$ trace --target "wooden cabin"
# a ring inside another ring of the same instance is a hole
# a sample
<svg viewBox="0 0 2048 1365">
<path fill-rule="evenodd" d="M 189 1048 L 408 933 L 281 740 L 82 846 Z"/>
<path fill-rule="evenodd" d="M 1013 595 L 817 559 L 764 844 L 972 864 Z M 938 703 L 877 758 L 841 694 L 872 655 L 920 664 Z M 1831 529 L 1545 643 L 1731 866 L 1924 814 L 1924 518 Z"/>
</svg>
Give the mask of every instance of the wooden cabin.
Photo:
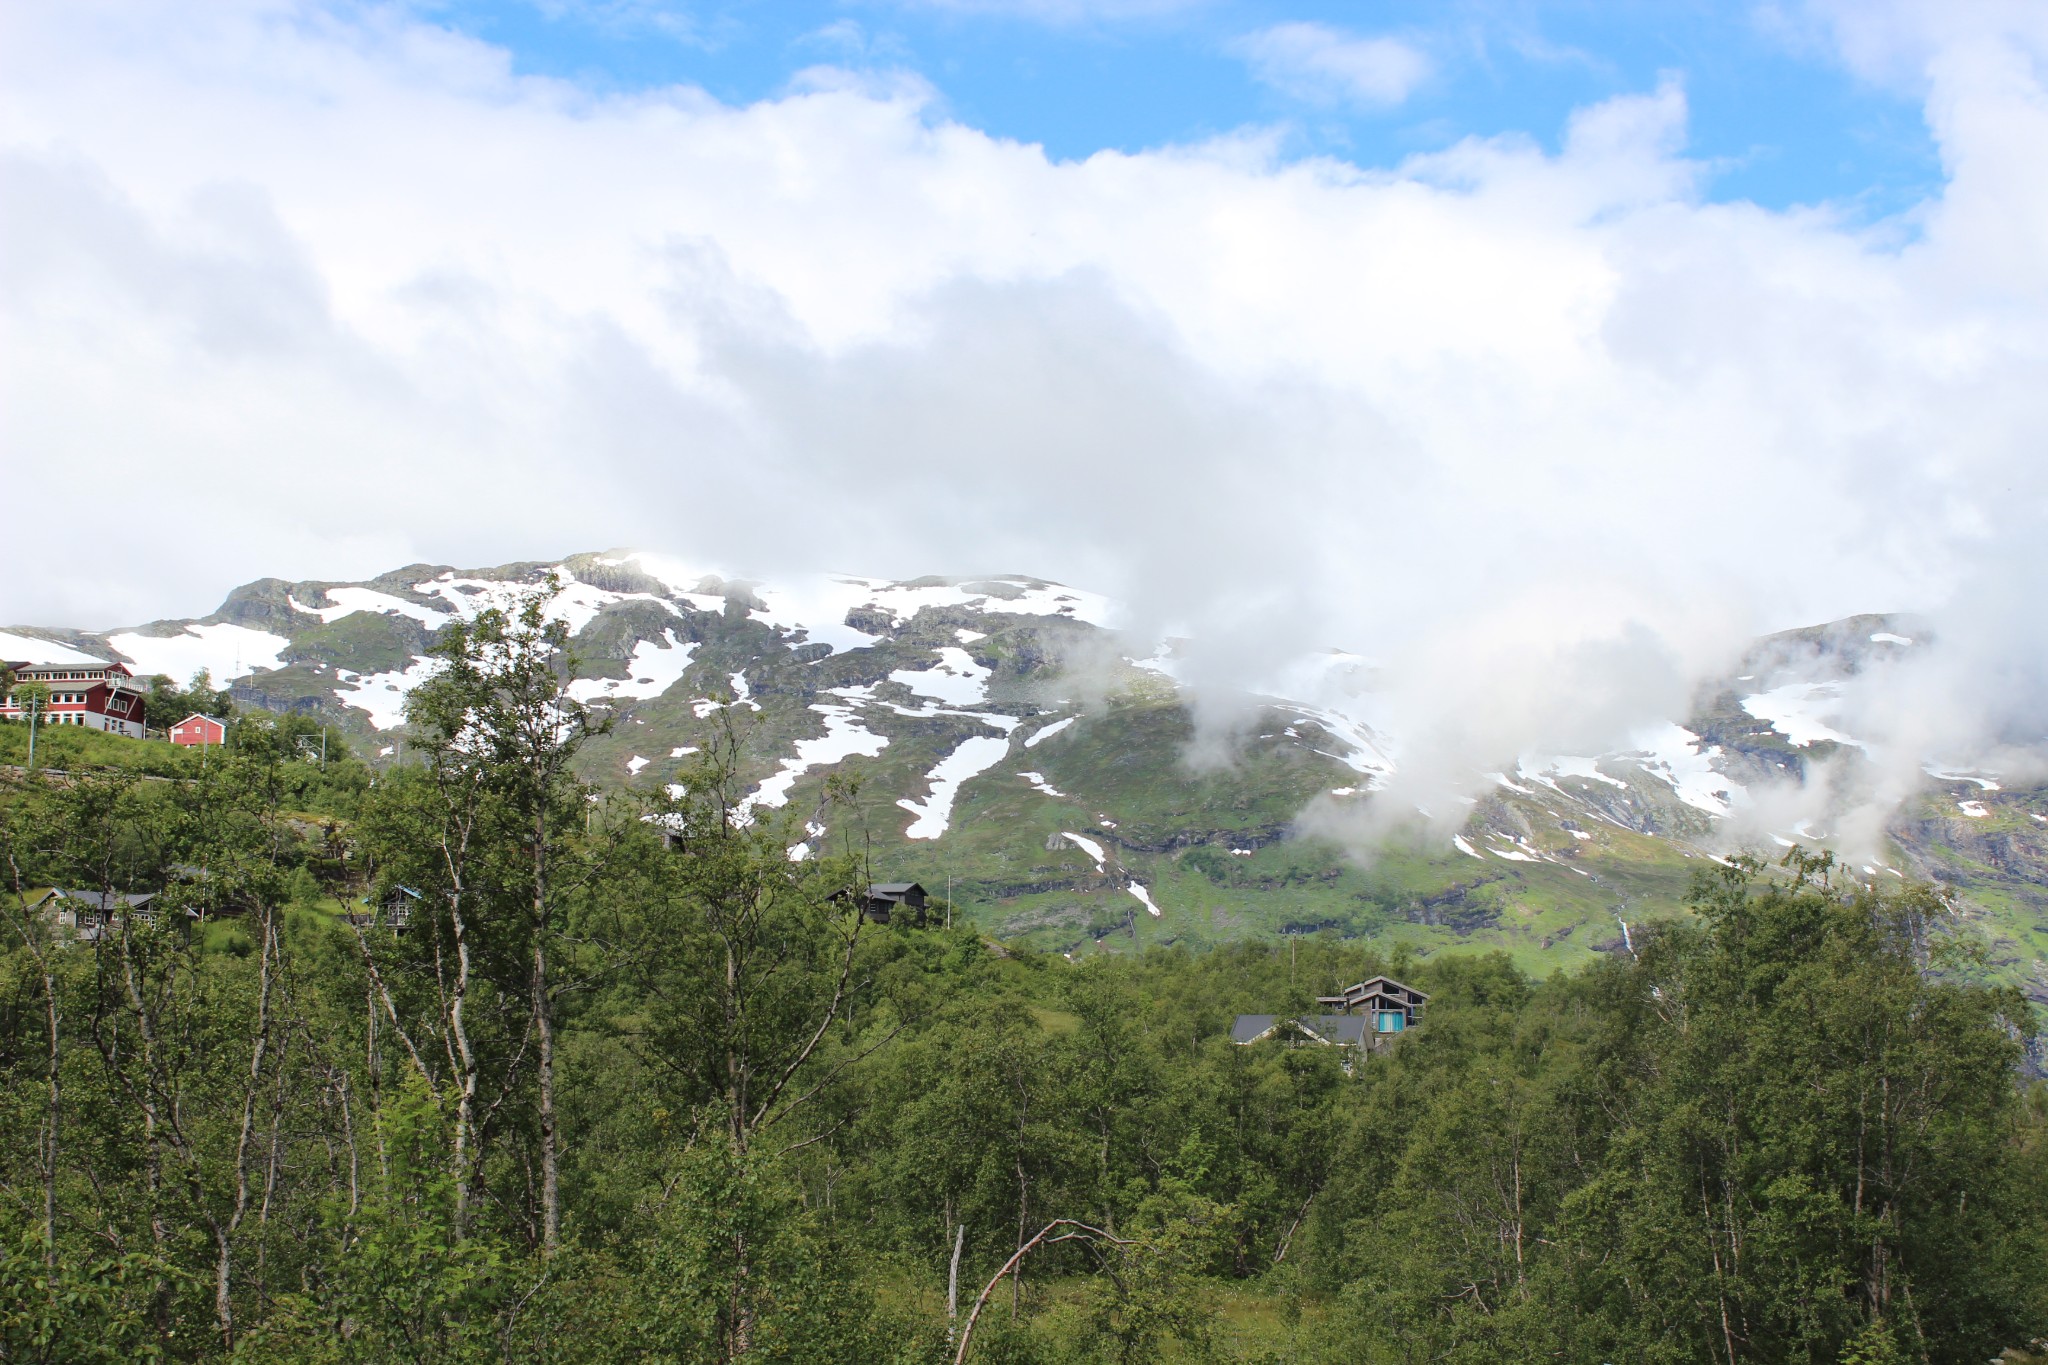
<svg viewBox="0 0 2048 1365">
<path fill-rule="evenodd" d="M 913 882 L 872 883 L 865 898 L 864 911 L 871 921 L 878 924 L 890 924 L 892 914 L 907 913 L 912 917 L 912 923 L 923 928 L 927 919 L 927 893 L 920 884 Z"/>
</svg>

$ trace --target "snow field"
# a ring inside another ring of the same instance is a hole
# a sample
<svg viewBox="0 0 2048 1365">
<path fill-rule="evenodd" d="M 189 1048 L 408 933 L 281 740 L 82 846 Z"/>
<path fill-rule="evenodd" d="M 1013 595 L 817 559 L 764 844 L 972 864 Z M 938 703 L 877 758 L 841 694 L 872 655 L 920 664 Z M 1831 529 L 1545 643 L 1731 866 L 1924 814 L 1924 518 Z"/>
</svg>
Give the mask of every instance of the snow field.
<svg viewBox="0 0 2048 1365">
<path fill-rule="evenodd" d="M 1069 717 L 1053 723 L 1038 730 L 1024 740 L 1024 747 L 1031 748 L 1061 732 L 1074 724 L 1077 717 Z"/>
<path fill-rule="evenodd" d="M 9 662 L 54 665 L 101 665 L 111 660 L 87 655 L 69 647 L 42 639 L 0 631 L 0 659 Z"/>
<path fill-rule="evenodd" d="M 1743 698 L 1740 704 L 1748 714 L 1767 723 L 1795 747 L 1807 747 L 1817 742 L 1831 742 L 1862 747 L 1862 743 L 1832 727 L 1829 722 L 1841 694 L 1840 683 L 1830 682 L 1793 683 Z"/>
<path fill-rule="evenodd" d="M 365 712 L 373 729 L 380 731 L 392 729 L 403 723 L 405 702 L 411 690 L 432 676 L 440 667 L 439 661 L 415 655 L 409 668 L 372 675 L 348 675 L 341 680 L 352 684 L 352 689 L 336 688 L 333 694 L 341 704 Z"/>
<path fill-rule="evenodd" d="M 914 839 L 937 839 L 946 832 L 960 785 L 997 764 L 1008 751 L 1009 737 L 977 736 L 966 739 L 927 774 L 931 792 L 922 804 L 905 798 L 895 803 L 915 816 L 905 836 Z"/>
<path fill-rule="evenodd" d="M 181 685 L 203 668 L 210 673 L 217 687 L 261 669 L 270 670 L 282 667 L 282 655 L 291 645 L 285 637 L 229 623 L 187 625 L 181 633 L 167 637 L 153 637 L 130 631 L 106 637 L 108 644 L 133 661 L 137 677 L 165 674 Z"/>
<path fill-rule="evenodd" d="M 413 585 L 413 590 L 422 596 L 437 597 L 448 604 L 449 614 L 467 619 L 488 608 L 507 609 L 535 585 L 527 582 L 455 577 L 452 570 L 435 579 Z M 580 633 L 605 606 L 628 601 L 650 601 L 673 613 L 676 609 L 667 599 L 651 593 L 626 593 L 607 590 L 579 581 L 561 564 L 551 570 L 562 580 L 559 592 L 545 604 L 546 616 L 567 621 L 571 634 Z"/>
<path fill-rule="evenodd" d="M 1081 849 L 1090 856 L 1095 863 L 1099 873 L 1105 871 L 1105 852 L 1102 844 L 1096 840 L 1070 831 L 1062 831 L 1062 837 Z"/>
<path fill-rule="evenodd" d="M 295 611 L 317 617 L 325 624 L 361 612 L 404 616 L 418 621 L 431 630 L 438 629 L 453 619 L 449 613 L 360 586 L 336 586 L 324 591 L 331 605 L 323 607 L 306 606 L 288 595 L 288 603 Z"/>
<path fill-rule="evenodd" d="M 757 791 L 741 805 L 742 813 L 749 813 L 756 807 L 779 807 L 785 804 L 794 782 L 812 767 L 834 765 L 854 755 L 876 757 L 888 746 L 889 738 L 867 730 L 859 721 L 852 707 L 818 703 L 808 708 L 825 717 L 826 732 L 823 736 L 795 741 L 795 757 L 782 760 L 781 768 L 762 783 Z"/>
<path fill-rule="evenodd" d="M 1743 787 L 1714 768 L 1712 760 L 1722 752 L 1718 746 L 1701 747 L 1700 738 L 1680 725 L 1668 723 L 1639 730 L 1632 738 L 1635 758 L 1644 768 L 1667 781 L 1680 801 L 1713 815 L 1725 816 L 1749 798 Z"/>
<path fill-rule="evenodd" d="M 1575 777 L 1604 783 L 1625 790 L 1628 784 L 1599 771 L 1596 758 L 1565 755 L 1523 756 L 1517 763 L 1517 775 L 1539 783 L 1565 795 L 1570 795 L 1555 781 L 1559 777 Z"/>
<path fill-rule="evenodd" d="M 578 679 L 569 685 L 568 694 L 579 701 L 649 699 L 661 696 L 684 675 L 697 646 L 694 642 L 678 641 L 673 630 L 664 630 L 663 640 L 642 640 L 637 642 L 627 665 L 628 676 L 623 679 Z"/>
<path fill-rule="evenodd" d="M 986 701 L 987 684 L 992 675 L 992 671 L 975 662 L 965 650 L 956 646 L 939 648 L 937 663 L 925 670 L 895 670 L 889 676 L 890 680 L 903 684 L 919 695 L 930 696 L 959 707 Z"/>
</svg>

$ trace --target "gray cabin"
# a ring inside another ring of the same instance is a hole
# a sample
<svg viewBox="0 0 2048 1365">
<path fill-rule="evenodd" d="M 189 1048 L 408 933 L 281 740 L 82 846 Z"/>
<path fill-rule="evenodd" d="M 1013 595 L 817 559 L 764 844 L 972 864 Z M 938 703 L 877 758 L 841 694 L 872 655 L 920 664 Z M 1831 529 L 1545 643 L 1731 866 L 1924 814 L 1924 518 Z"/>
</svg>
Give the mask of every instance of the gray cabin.
<svg viewBox="0 0 2048 1365">
<path fill-rule="evenodd" d="M 58 927 L 84 940 L 96 940 L 126 924 L 130 918 L 146 925 L 153 925 L 157 917 L 155 893 L 127 894 L 60 888 L 54 888 L 30 906 L 30 910 L 51 914 Z"/>
<path fill-rule="evenodd" d="M 1242 1047 L 1274 1036 L 1323 1045 L 1372 1049 L 1386 1046 L 1403 1033 L 1421 1023 L 1426 994 L 1383 975 L 1349 987 L 1334 996 L 1318 997 L 1318 1002 L 1336 1012 L 1293 1018 L 1264 1014 L 1237 1015 L 1231 1029 L 1231 1040 Z"/>
</svg>

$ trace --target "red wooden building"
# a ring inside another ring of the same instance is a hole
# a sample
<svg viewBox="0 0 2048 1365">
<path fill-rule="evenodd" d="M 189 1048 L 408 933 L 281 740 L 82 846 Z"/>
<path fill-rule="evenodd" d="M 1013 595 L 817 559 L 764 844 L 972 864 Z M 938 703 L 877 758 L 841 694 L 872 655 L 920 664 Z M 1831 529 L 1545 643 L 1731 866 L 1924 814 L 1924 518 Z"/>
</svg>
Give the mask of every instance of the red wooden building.
<svg viewBox="0 0 2048 1365">
<path fill-rule="evenodd" d="M 17 683 L 0 702 L 0 717 L 18 721 L 27 715 L 21 698 L 22 684 L 35 683 L 47 689 L 48 696 L 39 716 L 41 724 L 79 725 L 138 739 L 145 738 L 145 691 L 134 682 L 132 672 L 121 663 L 79 660 L 65 663 L 8 663 Z"/>
<path fill-rule="evenodd" d="M 204 745 L 219 745 L 224 743 L 225 727 L 222 721 L 196 713 L 169 728 L 169 737 L 172 743 L 185 746 Z"/>
</svg>

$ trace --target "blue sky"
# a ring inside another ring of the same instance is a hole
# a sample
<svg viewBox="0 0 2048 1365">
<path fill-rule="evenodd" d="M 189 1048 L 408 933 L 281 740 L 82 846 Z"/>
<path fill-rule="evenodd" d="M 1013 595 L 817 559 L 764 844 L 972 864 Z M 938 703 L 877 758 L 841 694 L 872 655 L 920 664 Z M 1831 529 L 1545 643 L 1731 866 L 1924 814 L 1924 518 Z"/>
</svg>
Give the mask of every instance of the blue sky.
<svg viewBox="0 0 2048 1365">
<path fill-rule="evenodd" d="M 1287 151 L 1382 167 L 1471 135 L 1523 134 L 1554 147 L 1572 109 L 1677 78 L 1690 109 L 1688 154 L 1714 167 L 1702 189 L 1711 200 L 1747 200 L 1772 208 L 1829 201 L 1869 220 L 1921 201 L 1940 184 L 1940 164 L 1912 92 L 1877 87 L 1851 73 L 1797 22 L 1755 4 L 1681 0 L 1381 0 L 1365 4 L 1312 0 L 848 0 L 447 0 L 422 7 L 434 21 L 509 50 L 518 69 L 612 91 L 692 84 L 731 104 L 775 96 L 809 66 L 915 73 L 939 93 L 943 113 L 996 136 L 1042 144 L 1055 159 L 1080 159 L 1102 149 L 1137 151 L 1253 128 L 1280 129 Z M 1428 72 L 1399 100 L 1361 101 L 1260 76 L 1255 36 L 1283 25 L 1315 25 L 1332 40 L 1393 39 L 1422 55 Z"/>
</svg>

